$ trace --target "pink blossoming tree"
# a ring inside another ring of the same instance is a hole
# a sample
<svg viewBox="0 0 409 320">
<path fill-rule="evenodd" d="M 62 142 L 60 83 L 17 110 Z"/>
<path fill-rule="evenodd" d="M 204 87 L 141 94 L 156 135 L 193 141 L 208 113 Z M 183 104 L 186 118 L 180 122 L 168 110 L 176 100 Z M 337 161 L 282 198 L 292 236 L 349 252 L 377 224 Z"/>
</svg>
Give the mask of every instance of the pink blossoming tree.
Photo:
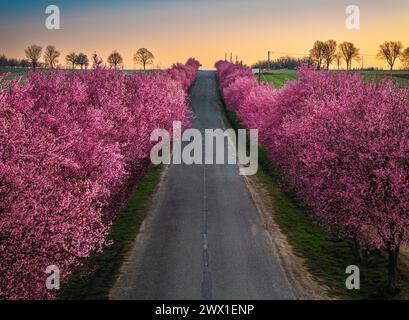
<svg viewBox="0 0 409 320">
<path fill-rule="evenodd" d="M 0 80 L 0 299 L 38 299 L 53 298 L 55 294 L 45 288 L 46 266 L 55 265 L 60 269 L 62 282 L 93 253 L 103 250 L 105 238 L 113 220 L 119 212 L 136 183 L 146 172 L 150 165 L 149 155 L 152 144 L 149 138 L 152 131 L 158 128 L 171 129 L 174 120 L 180 120 L 185 128 L 190 124 L 190 114 L 186 105 L 187 89 L 195 79 L 199 63 L 191 58 L 187 64 L 177 66 L 181 75 L 174 79 L 165 73 L 126 75 L 120 72 L 103 69 L 99 60 L 95 55 L 93 71 L 77 73 L 60 70 L 30 74 L 24 84 L 18 79 L 12 81 Z"/>
<path fill-rule="evenodd" d="M 248 68 L 224 62 L 217 62 L 217 67 L 222 91 L 228 104 L 236 111 L 240 119 L 246 126 L 259 129 L 260 141 L 267 149 L 271 160 L 280 170 L 286 182 L 313 210 L 316 216 L 327 228 L 337 232 L 340 236 L 354 240 L 359 245 L 386 249 L 389 255 L 389 285 L 392 292 L 396 290 L 396 271 L 399 248 L 409 241 L 409 88 L 397 88 L 390 80 L 373 83 L 364 82 L 358 75 L 343 73 L 335 74 L 314 71 L 305 67 L 299 70 L 299 80 L 290 82 L 279 91 L 242 78 L 250 77 Z"/>
</svg>

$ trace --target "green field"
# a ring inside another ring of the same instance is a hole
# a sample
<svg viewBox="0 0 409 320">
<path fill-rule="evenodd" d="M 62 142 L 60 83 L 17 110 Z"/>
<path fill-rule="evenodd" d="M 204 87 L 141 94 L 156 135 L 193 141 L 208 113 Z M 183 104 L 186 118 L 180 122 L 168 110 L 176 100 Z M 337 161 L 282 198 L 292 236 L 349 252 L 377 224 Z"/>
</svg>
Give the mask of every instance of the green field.
<svg viewBox="0 0 409 320">
<path fill-rule="evenodd" d="M 371 72 L 363 71 L 359 73 L 361 74 L 361 75 L 365 80 L 372 81 L 378 81 L 387 78 L 391 79 L 396 82 L 398 86 L 404 86 L 408 84 L 409 82 L 409 78 L 399 77 L 401 76 L 405 76 L 409 73 L 407 71 L 381 72 L 375 72 L 377 71 Z"/>
<path fill-rule="evenodd" d="M 11 73 L 4 79 L 9 80 L 16 78 L 14 77 L 22 76 L 23 79 L 26 79 L 27 75 L 30 70 L 31 69 L 23 68 L 18 68 L 0 67 L 0 75 L 4 73 Z M 126 74 L 131 75 L 137 73 L 142 73 L 144 72 L 149 73 L 153 71 L 151 70 L 144 71 L 142 70 L 135 70 L 127 69 L 122 71 Z M 76 71 L 81 71 L 80 69 L 76 69 Z M 40 69 L 43 70 L 47 70 L 45 69 Z M 71 69 L 66 69 L 69 70 Z"/>
<path fill-rule="evenodd" d="M 358 71 L 361 76 L 366 80 L 373 81 L 378 81 L 382 79 L 387 78 L 391 79 L 396 82 L 400 86 L 406 86 L 409 82 L 409 78 L 405 78 L 401 76 L 408 76 L 409 72 L 407 71 L 396 70 L 398 71 Z M 282 88 L 287 81 L 296 80 L 298 77 L 296 70 L 275 70 L 268 74 L 261 74 L 261 82 L 271 83 L 277 88 Z M 336 70 L 332 72 L 337 72 Z M 258 77 L 258 75 L 255 76 Z"/>
<path fill-rule="evenodd" d="M 272 83 L 276 88 L 280 88 L 284 85 L 286 81 L 292 80 L 296 80 L 298 76 L 297 75 L 297 71 L 295 70 L 277 70 L 271 73 L 274 73 L 272 74 L 262 74 L 260 79 L 264 82 Z"/>
<path fill-rule="evenodd" d="M 9 80 L 14 79 L 15 77 L 22 76 L 24 80 L 27 76 L 29 69 L 23 68 L 14 68 L 4 67 L 0 67 L 0 75 L 6 73 L 11 73 L 4 79 Z"/>
</svg>

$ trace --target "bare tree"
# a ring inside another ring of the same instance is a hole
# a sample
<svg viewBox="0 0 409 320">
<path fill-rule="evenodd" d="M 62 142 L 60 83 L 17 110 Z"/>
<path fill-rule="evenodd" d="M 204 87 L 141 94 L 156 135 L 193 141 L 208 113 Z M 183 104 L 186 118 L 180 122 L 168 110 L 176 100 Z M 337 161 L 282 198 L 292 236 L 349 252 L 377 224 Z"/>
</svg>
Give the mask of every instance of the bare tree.
<svg viewBox="0 0 409 320">
<path fill-rule="evenodd" d="M 20 60 L 20 66 L 23 68 L 29 68 L 30 64 L 29 60 L 25 59 L 21 59 L 23 60 Z"/>
<path fill-rule="evenodd" d="M 25 54 L 31 63 L 34 71 L 35 71 L 38 64 L 38 62 L 40 58 L 42 50 L 42 47 L 34 44 L 25 49 Z"/>
<path fill-rule="evenodd" d="M 409 47 L 405 49 L 402 53 L 400 58 L 403 64 L 404 68 L 409 69 Z"/>
<path fill-rule="evenodd" d="M 19 60 L 14 58 L 10 58 L 9 60 L 8 58 L 8 66 L 12 67 L 16 67 L 20 66 L 20 62 Z"/>
<path fill-rule="evenodd" d="M 401 52 L 403 48 L 402 42 L 387 41 L 380 45 L 377 57 L 380 59 L 386 60 L 390 67 L 390 70 L 392 70 L 397 58 L 401 55 Z"/>
<path fill-rule="evenodd" d="M 329 40 L 325 42 L 325 43 L 323 55 L 323 59 L 326 65 L 326 69 L 329 70 L 329 68 L 332 63 L 336 57 L 337 43 L 335 40 Z"/>
<path fill-rule="evenodd" d="M 44 55 L 44 61 L 46 65 L 52 69 L 58 64 L 58 59 L 60 56 L 61 55 L 59 51 L 57 50 L 56 50 L 55 46 L 50 45 L 46 47 Z"/>
<path fill-rule="evenodd" d="M 134 56 L 134 61 L 138 64 L 142 65 L 144 70 L 146 70 L 146 65 L 151 64 L 152 64 L 154 59 L 154 55 L 148 50 L 146 48 L 142 48 L 138 50 Z"/>
<path fill-rule="evenodd" d="M 77 58 L 77 54 L 74 52 L 69 53 L 66 57 L 66 62 L 71 65 L 73 70 L 75 69 L 76 62 Z"/>
<path fill-rule="evenodd" d="M 76 57 L 75 62 L 75 64 L 80 66 L 81 70 L 85 67 L 86 68 L 87 68 L 89 64 L 89 60 L 87 56 L 83 53 L 79 53 Z"/>
<path fill-rule="evenodd" d="M 314 44 L 313 48 L 310 51 L 310 58 L 316 63 L 318 71 L 319 70 L 320 70 L 322 66 L 324 58 L 325 47 L 326 47 L 325 43 L 321 41 L 316 41 Z"/>
<path fill-rule="evenodd" d="M 1 67 L 5 67 L 8 66 L 8 61 L 9 61 L 7 57 L 3 54 L 1 55 L 0 56 L 0 65 Z"/>
<path fill-rule="evenodd" d="M 360 57 L 359 50 L 360 49 L 356 48 L 354 44 L 350 42 L 344 42 L 339 45 L 339 49 L 342 56 L 346 62 L 347 66 L 347 70 L 351 70 L 352 68 L 352 61 L 354 60 L 359 61 Z"/>
<path fill-rule="evenodd" d="M 340 70 L 342 62 L 342 57 L 343 59 L 342 53 L 338 52 L 335 55 L 335 60 L 337 67 L 338 70 Z"/>
<path fill-rule="evenodd" d="M 119 65 L 123 64 L 123 59 L 121 55 L 116 51 L 114 51 L 109 55 L 107 60 L 110 66 L 115 68 L 115 71 Z"/>
</svg>

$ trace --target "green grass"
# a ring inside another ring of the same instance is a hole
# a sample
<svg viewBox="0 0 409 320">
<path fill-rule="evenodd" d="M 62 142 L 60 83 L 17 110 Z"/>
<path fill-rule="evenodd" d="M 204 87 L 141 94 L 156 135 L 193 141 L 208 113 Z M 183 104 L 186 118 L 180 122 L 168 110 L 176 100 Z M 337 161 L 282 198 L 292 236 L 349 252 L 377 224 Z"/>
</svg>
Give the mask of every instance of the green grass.
<svg viewBox="0 0 409 320">
<path fill-rule="evenodd" d="M 277 70 L 272 72 L 275 74 L 262 74 L 260 79 L 264 82 L 272 83 L 276 88 L 281 88 L 286 82 L 287 81 L 291 80 L 295 80 L 298 78 L 296 70 Z"/>
<path fill-rule="evenodd" d="M 4 78 L 7 80 L 11 80 L 19 76 L 22 76 L 23 80 L 25 80 L 30 69 L 26 68 L 18 68 L 0 67 L 0 74 L 6 73 L 10 73 L 11 74 Z M 137 73 L 152 73 L 152 70 L 143 71 L 139 70 L 131 70 L 126 69 L 122 71 L 127 75 L 131 75 Z M 86 70 L 75 69 L 75 73 L 76 72 L 86 71 Z M 38 69 L 41 70 L 47 70 L 45 69 Z M 65 69 L 68 70 L 72 70 L 70 69 Z"/>
<path fill-rule="evenodd" d="M 360 73 L 364 80 L 369 81 L 379 81 L 386 78 L 385 73 L 377 72 L 362 72 Z M 398 86 L 402 87 L 409 84 L 409 79 L 400 77 L 398 77 L 399 73 L 395 73 L 393 77 L 389 75 L 388 78 L 389 79 L 393 80 Z"/>
<path fill-rule="evenodd" d="M 403 75 L 408 73 L 407 71 L 398 70 L 394 71 L 357 71 L 365 80 L 372 81 L 378 81 L 382 79 L 386 76 L 396 82 L 398 86 L 403 86 L 408 85 L 409 79 L 405 78 L 399 77 L 399 75 Z M 296 80 L 298 77 L 296 70 L 276 70 L 271 74 L 261 74 L 261 81 L 273 84 L 277 88 L 282 88 L 287 81 Z M 393 74 L 393 77 L 389 76 Z M 258 75 L 255 76 L 258 77 Z"/>
<path fill-rule="evenodd" d="M 409 295 L 409 281 L 400 275 L 398 277 L 398 287 L 402 290 L 398 295 L 392 296 L 388 293 L 387 260 L 379 251 L 364 251 L 364 258 L 362 262 L 357 261 L 353 241 L 340 239 L 328 232 L 314 220 L 307 215 L 298 201 L 292 196 L 280 190 L 280 175 L 267 159 L 266 151 L 260 147 L 259 154 L 260 168 L 257 175 L 260 181 L 266 189 L 271 197 L 275 207 L 275 213 L 274 217 L 288 241 L 298 255 L 305 258 L 308 270 L 323 284 L 330 288 L 330 295 L 336 298 L 345 299 L 407 299 Z M 344 272 L 349 265 L 357 265 L 360 270 L 360 290 L 346 290 L 345 281 L 348 275 Z M 236 130 L 243 127 L 234 112 L 225 108 L 225 116 L 228 124 Z"/>
<path fill-rule="evenodd" d="M 12 68 L 0 67 L 0 74 L 6 73 L 10 73 L 10 75 L 6 76 L 5 79 L 7 80 L 11 80 L 19 76 L 22 76 L 23 80 L 26 78 L 28 73 L 29 69 L 21 68 Z"/>
<path fill-rule="evenodd" d="M 115 282 L 117 274 L 121 266 L 124 257 L 132 245 L 138 233 L 141 224 L 144 220 L 149 202 L 153 193 L 160 180 L 162 169 L 161 165 L 152 168 L 138 184 L 136 189 L 131 195 L 126 206 L 115 220 L 106 241 L 113 240 L 113 245 L 106 247 L 102 253 L 93 256 L 87 260 L 83 269 L 69 279 L 68 283 L 60 292 L 59 299 L 72 300 L 107 299 L 110 290 Z"/>
<path fill-rule="evenodd" d="M 378 251 L 366 252 L 362 262 L 357 261 L 354 251 L 354 245 L 352 241 L 340 239 L 327 232 L 300 210 L 296 202 L 289 196 L 280 191 L 276 179 L 264 170 L 259 170 L 258 175 L 260 181 L 268 191 L 273 200 L 275 207 L 275 219 L 291 246 L 293 246 L 297 254 L 305 258 L 307 267 L 312 274 L 322 283 L 330 288 L 330 295 L 343 299 L 391 299 L 408 298 L 409 284 L 407 280 L 399 277 L 398 285 L 402 290 L 400 294 L 396 296 L 389 295 L 387 277 L 387 260 Z M 357 265 L 360 270 L 360 290 L 347 290 L 345 286 L 346 275 L 345 270 L 348 265 Z"/>
</svg>

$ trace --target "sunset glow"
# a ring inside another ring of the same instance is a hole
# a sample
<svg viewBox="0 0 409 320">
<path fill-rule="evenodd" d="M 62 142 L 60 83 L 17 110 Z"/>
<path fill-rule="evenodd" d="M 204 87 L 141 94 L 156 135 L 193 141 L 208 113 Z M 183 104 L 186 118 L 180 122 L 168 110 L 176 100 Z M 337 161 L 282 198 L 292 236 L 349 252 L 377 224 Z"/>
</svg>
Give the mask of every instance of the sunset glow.
<svg viewBox="0 0 409 320">
<path fill-rule="evenodd" d="M 194 56 L 200 60 L 205 68 L 213 68 L 215 60 L 224 59 L 226 53 L 248 64 L 267 58 L 267 51 L 273 51 L 272 59 L 285 53 L 300 55 L 307 54 L 315 40 L 333 39 L 339 42 L 346 41 L 354 42 L 364 56 L 365 66 L 387 67 L 385 63 L 375 57 L 380 43 L 387 40 L 399 40 L 409 47 L 409 20 L 407 16 L 409 9 L 409 1 L 395 0 L 393 6 L 389 2 L 363 0 L 354 2 L 361 8 L 361 29 L 352 31 L 345 27 L 345 9 L 351 1 L 339 1 L 333 2 L 318 0 L 301 1 L 297 0 L 281 1 L 264 0 L 250 1 L 237 0 L 218 1 L 212 0 L 200 3 L 184 0 L 160 1 L 90 1 L 84 2 L 75 0 L 54 2 L 61 8 L 61 30 L 47 30 L 44 25 L 47 1 L 4 3 L 0 3 L 0 53 L 19 58 L 24 58 L 24 48 L 33 42 L 44 47 L 49 44 L 55 45 L 64 56 L 71 51 L 82 51 L 88 55 L 96 52 L 105 59 L 115 48 L 124 56 L 125 68 L 132 69 L 136 67 L 132 59 L 134 52 L 140 47 L 147 47 L 156 55 L 154 66 L 167 67 L 175 61 L 185 61 L 189 56 Z M 61 59 L 60 63 L 66 63 Z"/>
</svg>

